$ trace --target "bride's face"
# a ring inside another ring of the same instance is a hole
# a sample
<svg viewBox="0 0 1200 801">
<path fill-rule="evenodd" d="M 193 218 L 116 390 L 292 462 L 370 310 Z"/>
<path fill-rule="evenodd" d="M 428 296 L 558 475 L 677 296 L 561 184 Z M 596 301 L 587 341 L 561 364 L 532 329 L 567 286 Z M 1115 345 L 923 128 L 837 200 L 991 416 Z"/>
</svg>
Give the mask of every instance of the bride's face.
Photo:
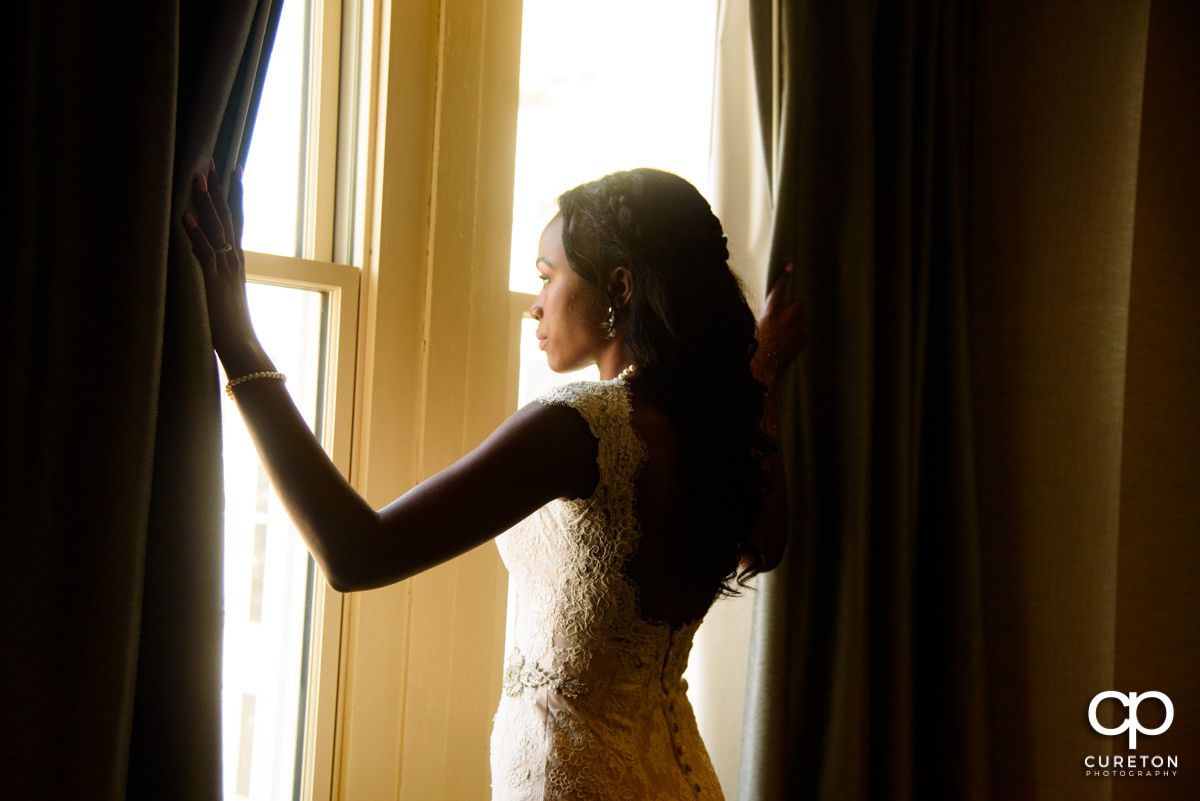
<svg viewBox="0 0 1200 801">
<path fill-rule="evenodd" d="M 536 332 L 539 348 L 546 353 L 549 367 L 556 372 L 570 372 L 595 364 L 610 341 L 605 338 L 603 324 L 608 319 L 607 304 L 596 288 L 576 273 L 569 265 L 562 241 L 562 216 L 556 216 L 547 226 L 541 235 L 536 266 L 543 285 L 529 312 L 538 323 Z"/>
</svg>

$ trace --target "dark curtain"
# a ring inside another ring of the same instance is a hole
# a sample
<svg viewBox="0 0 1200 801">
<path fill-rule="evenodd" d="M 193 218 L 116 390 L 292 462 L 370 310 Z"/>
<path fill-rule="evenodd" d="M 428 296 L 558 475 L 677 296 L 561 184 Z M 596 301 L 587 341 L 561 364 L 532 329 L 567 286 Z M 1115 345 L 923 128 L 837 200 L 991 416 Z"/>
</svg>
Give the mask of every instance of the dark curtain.
<svg viewBox="0 0 1200 801">
<path fill-rule="evenodd" d="M 244 153 L 280 3 L 263 2 L 27 3 L 10 8 L 9 74 L 14 80 L 8 124 L 15 147 L 9 151 L 11 208 L 4 221 L 6 295 L 2 329 L 7 375 L 4 403 L 1 597 L 9 622 L 4 639 L 0 797 L 16 799 L 220 798 L 220 669 L 222 618 L 222 506 L 219 392 L 200 273 L 179 222 L 191 180 L 215 154 L 225 174 Z"/>
<path fill-rule="evenodd" d="M 1100 691 L 1161 691 L 1174 700 L 1176 723 L 1158 738 L 1140 737 L 1137 754 L 1185 757 L 1198 751 L 1200 729 L 1182 716 L 1200 707 L 1195 678 L 1200 652 L 1178 625 L 1200 609 L 1200 446 L 1195 411 L 1200 401 L 1200 288 L 1194 267 L 1200 199 L 1197 35 L 1200 19 L 1194 5 L 1171 0 L 1098 4 L 1077 1 L 835 3 L 751 0 L 763 138 L 773 177 L 772 266 L 795 261 L 812 322 L 809 349 L 791 380 L 784 437 L 795 526 L 784 566 L 763 578 L 756 604 L 739 799 L 1181 799 L 1195 794 L 1194 777 L 1087 777 L 1085 758 L 1127 754 L 1125 740 L 1096 733 L 1088 724 L 1088 702 Z M 1145 708 L 1145 727 L 1162 722 L 1162 711 Z M 1124 718 L 1109 708 L 1109 727 Z"/>
<path fill-rule="evenodd" d="M 798 264 L 797 292 L 808 301 L 812 342 L 793 382 L 785 444 L 795 526 L 784 566 L 764 578 L 756 612 L 739 796 L 748 799 L 843 798 L 929 799 L 963 789 L 987 774 L 978 533 L 966 320 L 966 256 L 970 107 L 970 6 L 958 3 L 780 3 L 774 29 L 770 2 L 750 4 L 765 145 L 774 178 L 771 265 Z M 772 88 L 772 51 L 778 52 L 778 87 Z"/>
</svg>

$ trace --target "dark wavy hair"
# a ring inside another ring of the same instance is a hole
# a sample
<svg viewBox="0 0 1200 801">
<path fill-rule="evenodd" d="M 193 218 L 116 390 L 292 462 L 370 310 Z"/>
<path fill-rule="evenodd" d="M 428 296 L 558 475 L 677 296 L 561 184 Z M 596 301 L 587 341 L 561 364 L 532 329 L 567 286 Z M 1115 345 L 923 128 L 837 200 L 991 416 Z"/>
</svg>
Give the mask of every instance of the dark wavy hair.
<svg viewBox="0 0 1200 801">
<path fill-rule="evenodd" d="M 733 595 L 762 567 L 762 555 L 751 540 L 771 479 L 762 465 L 775 446 L 761 429 L 765 392 L 750 370 L 757 343 L 756 318 L 746 302 L 741 282 L 729 267 L 727 243 L 721 224 L 702 195 L 682 177 L 660 170 L 644 168 L 614 173 L 569 190 L 557 199 L 563 222 L 563 244 L 571 268 L 606 296 L 609 274 L 623 265 L 633 278 L 630 303 L 618 311 L 617 322 L 624 335 L 626 355 L 663 403 L 665 413 L 675 427 L 679 450 L 677 463 L 689 546 L 679 559 L 722 594 Z M 737 572 L 743 559 L 748 567 Z"/>
</svg>

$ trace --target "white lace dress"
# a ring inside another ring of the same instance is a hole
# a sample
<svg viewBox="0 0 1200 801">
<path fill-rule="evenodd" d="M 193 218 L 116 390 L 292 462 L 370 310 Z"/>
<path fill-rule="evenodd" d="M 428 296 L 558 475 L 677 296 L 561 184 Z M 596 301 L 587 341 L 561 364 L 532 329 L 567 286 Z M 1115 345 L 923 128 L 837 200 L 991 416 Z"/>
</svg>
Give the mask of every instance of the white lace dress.
<svg viewBox="0 0 1200 801">
<path fill-rule="evenodd" d="M 619 380 L 568 384 L 539 399 L 541 403 L 570 405 L 584 417 L 598 442 L 599 482 L 592 498 L 550 503 L 495 540 L 517 591 L 515 646 L 508 659 L 491 741 L 493 801 L 722 799 L 721 790 L 698 731 L 682 678 L 697 623 L 680 628 L 640 618 L 636 588 L 625 570 L 637 548 L 641 531 L 635 511 L 635 480 L 646 455 L 645 446 L 632 428 L 628 384 Z"/>
</svg>

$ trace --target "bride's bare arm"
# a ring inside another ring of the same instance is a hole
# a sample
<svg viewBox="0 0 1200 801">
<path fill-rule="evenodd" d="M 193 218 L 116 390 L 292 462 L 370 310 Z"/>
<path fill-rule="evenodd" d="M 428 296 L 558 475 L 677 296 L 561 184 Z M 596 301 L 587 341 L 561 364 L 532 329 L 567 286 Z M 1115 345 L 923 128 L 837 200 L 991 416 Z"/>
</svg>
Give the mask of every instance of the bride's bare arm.
<svg viewBox="0 0 1200 801">
<path fill-rule="evenodd" d="M 341 591 L 365 590 L 399 581 L 456 556 L 492 538 L 556 497 L 588 497 L 597 485 L 596 443 L 582 417 L 571 408 L 531 403 L 504 422 L 482 444 L 454 464 L 410 490 L 377 512 L 339 474 L 312 436 L 280 381 L 256 381 L 237 387 L 238 405 L 274 487 L 332 587 Z"/>
<path fill-rule="evenodd" d="M 232 393 L 273 485 L 331 585 L 341 591 L 368 589 L 401 580 L 484 543 L 553 498 L 589 496 L 597 483 L 596 442 L 584 421 L 573 409 L 534 403 L 517 412 L 470 454 L 376 512 L 338 472 L 309 430 L 281 381 L 260 377 L 237 384 Z M 245 299 L 240 180 L 233 180 L 228 206 L 211 170 L 207 178 L 198 176 L 193 188 L 192 213 L 185 216 L 184 226 L 203 269 L 215 348 L 231 379 L 275 369 L 253 331 Z"/>
</svg>

